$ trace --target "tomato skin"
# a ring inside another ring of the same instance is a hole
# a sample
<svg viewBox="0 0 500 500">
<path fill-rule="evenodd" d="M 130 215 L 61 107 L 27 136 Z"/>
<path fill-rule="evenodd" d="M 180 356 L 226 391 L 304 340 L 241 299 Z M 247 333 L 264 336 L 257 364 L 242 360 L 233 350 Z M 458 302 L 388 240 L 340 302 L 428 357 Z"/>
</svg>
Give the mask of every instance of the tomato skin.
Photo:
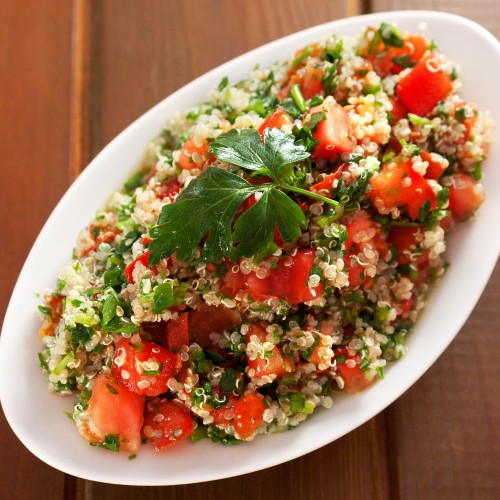
<svg viewBox="0 0 500 500">
<path fill-rule="evenodd" d="M 246 276 L 246 287 L 249 291 L 250 296 L 256 300 L 266 300 L 267 298 L 276 297 L 282 298 L 291 303 L 300 303 L 309 301 L 321 296 L 323 292 L 323 283 L 311 289 L 306 285 L 312 268 L 314 264 L 314 255 L 315 251 L 313 249 L 297 250 L 296 256 L 292 257 L 291 265 L 285 266 L 285 259 L 278 262 L 278 269 L 270 270 L 268 276 L 263 279 L 258 278 L 253 272 Z"/>
<path fill-rule="evenodd" d="M 379 75 L 384 77 L 390 74 L 398 74 L 404 69 L 396 63 L 393 59 L 402 56 L 407 56 L 412 63 L 417 63 L 421 58 L 427 49 L 427 43 L 425 39 L 422 35 L 415 35 L 411 34 L 405 38 L 403 47 L 385 47 L 382 42 L 380 49 L 382 52 L 374 58 L 374 68 Z M 380 57 L 383 53 L 387 54 L 383 57 Z"/>
<path fill-rule="evenodd" d="M 167 384 L 170 379 L 178 373 L 182 366 L 179 355 L 173 353 L 151 342 L 141 341 L 140 347 L 134 347 L 129 339 L 124 338 L 117 342 L 112 367 L 112 373 L 120 382 L 132 392 L 149 396 L 156 396 L 169 390 Z M 145 361 L 155 363 L 157 368 L 150 368 L 144 365 Z M 148 370 L 158 372 L 154 374 L 143 373 Z"/>
<path fill-rule="evenodd" d="M 135 268 L 136 264 L 140 262 L 142 264 L 146 267 L 149 267 L 148 262 L 150 251 L 148 250 L 140 255 L 125 268 L 124 272 L 127 279 L 128 283 L 132 284 L 136 282 L 133 277 L 133 272 Z M 151 268 L 154 275 L 158 274 L 156 267 Z"/>
<path fill-rule="evenodd" d="M 374 375 L 368 371 L 360 371 L 360 365 L 358 364 L 351 368 L 345 363 L 337 363 L 337 373 L 341 376 L 344 381 L 344 389 L 349 394 L 353 394 L 365 389 L 374 381 Z M 348 353 L 346 348 L 341 347 L 335 350 L 335 358 L 341 355 L 347 357 L 347 359 L 353 359 Z"/>
<path fill-rule="evenodd" d="M 425 178 L 428 179 L 438 180 L 446 169 L 446 165 L 444 161 L 439 161 L 430 153 L 426 151 L 421 151 L 420 155 L 423 161 L 425 161 L 429 163 L 425 174 Z"/>
<path fill-rule="evenodd" d="M 180 150 L 180 154 L 177 162 L 181 169 L 186 170 L 190 170 L 196 168 L 200 168 L 206 164 L 208 160 L 209 146 L 205 140 L 200 146 L 195 145 L 193 135 L 186 140 L 186 141 Z M 203 159 L 199 161 L 194 161 L 192 157 L 195 153 L 203 156 Z"/>
<path fill-rule="evenodd" d="M 274 346 L 270 352 L 271 354 L 264 359 L 259 357 L 253 360 L 248 357 L 248 368 L 254 371 L 251 378 L 259 379 L 265 376 L 275 375 L 277 379 L 295 371 L 295 363 L 285 356 L 279 346 Z M 251 324 L 248 331 L 245 336 L 246 344 L 251 343 L 251 336 L 257 336 L 262 343 L 266 342 L 267 333 L 264 327 L 258 324 Z"/>
<path fill-rule="evenodd" d="M 247 439 L 253 436 L 257 428 L 263 421 L 263 414 L 265 410 L 265 405 L 257 395 L 253 394 L 248 394 L 235 402 L 234 409 L 234 426 L 236 437 L 240 439 Z"/>
<path fill-rule="evenodd" d="M 392 116 L 392 120 L 390 120 L 390 123 L 393 124 L 401 119 L 406 118 L 407 114 L 408 114 L 408 110 L 401 100 L 396 97 L 388 98 L 392 105 L 392 111 L 390 111 Z"/>
<path fill-rule="evenodd" d="M 305 73 L 302 79 L 301 88 L 302 94 L 305 99 L 310 99 L 318 94 L 323 95 L 324 93 L 322 83 L 322 79 L 324 75 L 322 68 L 316 67 L 310 62 L 308 62 L 305 68 Z"/>
<path fill-rule="evenodd" d="M 378 251 L 382 258 L 386 257 L 388 250 L 388 246 L 383 232 L 380 226 L 374 221 L 370 217 L 367 213 L 363 211 L 353 220 L 349 224 L 345 224 L 348 236 L 345 243 L 346 253 L 344 257 L 344 264 L 348 273 L 350 286 L 358 286 L 362 285 L 368 289 L 371 282 L 361 275 L 366 268 L 351 259 L 352 257 L 363 251 L 368 243 L 374 249 Z M 369 238 L 364 238 L 359 241 L 358 235 L 368 231 L 374 232 L 374 236 Z"/>
<path fill-rule="evenodd" d="M 397 252 L 397 262 L 400 264 L 407 264 L 414 263 L 423 264 L 427 262 L 429 258 L 429 249 L 417 251 L 417 248 L 423 235 L 423 228 L 418 226 L 417 227 L 399 226 L 392 226 L 389 231 L 387 239 L 389 243 L 395 245 Z M 414 258 L 415 259 L 410 258 L 410 253 Z"/>
<path fill-rule="evenodd" d="M 45 316 L 42 326 L 39 330 L 39 337 L 42 338 L 45 336 L 54 336 L 56 328 L 59 322 L 63 312 L 63 308 L 62 304 L 63 300 L 63 295 L 50 295 L 44 298 L 44 303 L 50 310 L 52 314 Z"/>
<path fill-rule="evenodd" d="M 116 434 L 120 435 L 120 450 L 133 452 L 138 451 L 141 445 L 141 432 L 144 416 L 145 396 L 133 393 L 113 377 L 104 373 L 99 373 L 93 382 L 92 391 L 88 406 L 89 420 L 88 427 L 89 435 L 84 436 L 92 442 L 102 442 L 108 434 Z"/>
<path fill-rule="evenodd" d="M 191 435 L 194 431 L 192 419 L 188 410 L 181 406 L 171 401 L 161 399 L 158 401 L 152 401 L 148 404 L 144 419 L 144 423 L 143 432 L 146 438 L 153 446 L 156 451 L 160 451 L 170 446 Z"/>
<path fill-rule="evenodd" d="M 209 337 L 213 333 L 222 333 L 224 330 L 229 331 L 236 325 L 241 323 L 241 316 L 237 310 L 228 308 L 224 306 L 210 306 L 202 302 L 198 305 L 196 310 L 190 311 L 189 316 L 189 336 L 190 342 L 194 342 L 198 344 L 203 348 L 225 354 L 225 352 Z"/>
<path fill-rule="evenodd" d="M 182 187 L 178 180 L 177 176 L 174 176 L 169 179 L 163 182 L 160 186 L 157 193 L 158 198 L 163 199 L 167 198 L 173 202 L 179 193 L 181 187 Z"/>
<path fill-rule="evenodd" d="M 239 270 L 235 273 L 231 268 L 223 279 L 221 288 L 223 292 L 233 296 L 240 290 L 246 290 L 253 299 L 259 301 L 274 297 L 282 298 L 290 303 L 300 303 L 312 300 L 321 296 L 323 292 L 323 283 L 311 289 L 306 285 L 314 262 L 314 249 L 299 249 L 294 257 L 291 257 L 291 265 L 285 266 L 284 259 L 278 262 L 278 269 L 272 269 L 268 271 L 268 276 L 262 279 L 258 278 L 254 272 L 245 275 Z"/>
<path fill-rule="evenodd" d="M 325 99 L 324 103 L 319 106 L 311 108 L 309 112 L 311 116 L 316 113 L 321 112 L 325 112 L 326 118 L 319 123 L 316 129 L 312 134 L 315 140 L 320 142 L 314 149 L 313 156 L 318 159 L 323 158 L 333 160 L 337 158 L 339 154 L 352 152 L 355 144 L 349 115 L 341 105 L 330 99 Z"/>
<path fill-rule="evenodd" d="M 480 185 L 477 184 L 472 177 L 464 173 L 456 173 L 451 176 L 452 182 L 449 188 L 449 208 L 452 213 L 454 221 L 461 222 L 473 215 L 474 213 L 484 201 L 484 194 Z"/>
<path fill-rule="evenodd" d="M 428 64 L 432 64 L 432 57 L 425 57 L 403 78 L 400 81 L 396 87 L 396 93 L 406 106 L 410 112 L 420 116 L 424 116 L 431 112 L 436 106 L 438 102 L 442 100 L 452 91 L 453 87 L 450 76 L 440 71 L 436 72 L 429 71 Z"/>
<path fill-rule="evenodd" d="M 339 166 L 337 170 L 334 173 L 326 175 L 324 177 L 321 181 L 317 182 L 311 186 L 310 186 L 309 190 L 327 197 L 331 197 L 331 192 L 336 179 L 337 180 L 340 179 L 343 171 L 343 166 Z"/>
<path fill-rule="evenodd" d="M 419 218 L 420 214 L 420 210 L 424 202 L 428 201 L 430 205 L 430 210 L 434 210 L 437 206 L 437 201 L 435 193 L 425 178 L 420 174 L 414 171 L 410 160 L 399 163 L 396 161 L 384 165 L 378 174 L 374 175 L 370 180 L 370 198 L 372 203 L 376 206 L 376 199 L 382 200 L 385 208 L 391 209 L 404 206 L 409 217 L 414 220 Z"/>
<path fill-rule="evenodd" d="M 178 352 L 183 345 L 189 345 L 189 334 L 188 319 L 189 313 L 186 312 L 179 314 L 178 319 L 172 319 L 168 321 L 165 330 L 165 342 L 167 349 L 175 353 Z"/>
<path fill-rule="evenodd" d="M 281 129 L 284 125 L 289 124 L 293 124 L 293 119 L 288 114 L 282 106 L 277 106 L 276 110 L 268 116 L 266 118 L 259 128 L 258 131 L 263 140 L 265 130 L 269 128 L 274 128 Z"/>
</svg>

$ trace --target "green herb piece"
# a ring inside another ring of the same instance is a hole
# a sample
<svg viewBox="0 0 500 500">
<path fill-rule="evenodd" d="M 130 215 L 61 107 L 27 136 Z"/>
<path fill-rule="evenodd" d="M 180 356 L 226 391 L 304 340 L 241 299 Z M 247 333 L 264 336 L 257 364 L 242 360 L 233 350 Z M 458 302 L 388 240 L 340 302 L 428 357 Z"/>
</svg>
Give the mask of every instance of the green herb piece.
<svg viewBox="0 0 500 500">
<path fill-rule="evenodd" d="M 422 126 L 427 125 L 432 123 L 432 121 L 426 118 L 421 117 L 412 113 L 408 113 L 407 117 L 410 122 L 416 125 L 420 125 Z"/>
<path fill-rule="evenodd" d="M 335 46 L 334 44 L 333 48 L 329 49 L 324 52 L 323 57 L 327 59 L 328 61 L 333 63 L 341 59 L 342 55 L 343 47 L 343 42 L 340 38 L 340 40 L 336 41 Z"/>
<path fill-rule="evenodd" d="M 163 363 L 160 363 L 159 366 L 160 367 L 156 370 L 143 370 L 142 372 L 144 375 L 155 376 L 159 375 L 163 369 Z"/>
<path fill-rule="evenodd" d="M 106 287 L 111 287 L 120 286 L 127 281 L 121 265 L 114 265 L 104 273 L 104 283 Z"/>
<path fill-rule="evenodd" d="M 128 456 L 128 460 L 131 461 L 137 458 L 137 455 L 136 454 L 132 454 Z"/>
<path fill-rule="evenodd" d="M 292 68 L 297 69 L 304 60 L 305 59 L 310 55 L 311 55 L 313 50 L 311 46 L 308 46 L 296 56 L 292 63 Z"/>
<path fill-rule="evenodd" d="M 92 328 L 79 323 L 78 322 L 74 328 L 68 328 L 71 332 L 71 341 L 79 345 L 84 348 L 86 343 L 92 338 L 93 332 Z"/>
<path fill-rule="evenodd" d="M 39 311 L 46 316 L 47 316 L 52 319 L 52 310 L 50 307 L 39 305 L 38 308 Z"/>
<path fill-rule="evenodd" d="M 342 364 L 346 362 L 347 360 L 347 356 L 345 355 L 339 355 L 335 357 L 337 365 L 338 364 Z"/>
<path fill-rule="evenodd" d="M 125 183 L 124 186 L 126 192 L 129 193 L 133 192 L 136 188 L 142 185 L 145 177 L 145 171 L 139 171 L 131 176 Z"/>
<path fill-rule="evenodd" d="M 120 438 L 119 434 L 109 434 L 107 435 L 106 435 L 104 440 L 99 446 L 114 452 L 118 452 L 120 448 Z"/>
<path fill-rule="evenodd" d="M 50 373 L 50 370 L 48 365 L 44 358 L 42 353 L 38 353 L 38 356 L 41 368 L 48 373 Z"/>
<path fill-rule="evenodd" d="M 382 325 L 387 319 L 389 315 L 391 307 L 387 305 L 382 307 L 377 307 L 374 314 L 374 322 L 378 325 Z"/>
<path fill-rule="evenodd" d="M 290 402 L 290 412 L 295 413 L 303 411 L 305 406 L 305 396 L 301 393 L 294 392 L 289 394 L 288 393 L 288 397 Z"/>
<path fill-rule="evenodd" d="M 326 116 L 324 112 L 319 112 L 312 114 L 311 117 L 307 123 L 308 128 L 313 132 L 315 131 L 320 122 L 324 121 L 326 118 Z"/>
<path fill-rule="evenodd" d="M 325 69 L 324 77 L 323 75 L 322 80 L 322 86 L 326 94 L 328 95 L 332 94 L 335 89 L 336 89 L 338 85 L 338 81 L 337 68 L 335 64 Z M 313 106 L 312 101 L 310 106 Z"/>
<path fill-rule="evenodd" d="M 116 316 L 105 325 L 102 325 L 102 328 L 105 333 L 131 333 L 131 334 L 139 332 L 140 330 L 135 324 L 124 321 L 123 318 Z"/>
<path fill-rule="evenodd" d="M 293 100 L 294 99 L 285 99 L 285 100 L 280 103 L 280 104 L 290 116 L 294 119 L 298 119 L 302 118 L 302 114 L 300 110 L 298 108 Z"/>
<path fill-rule="evenodd" d="M 102 311 L 102 325 L 104 326 L 108 324 L 116 315 L 116 311 L 118 304 L 118 300 L 116 296 L 112 292 L 106 299 L 103 304 Z"/>
<path fill-rule="evenodd" d="M 404 44 L 404 40 L 402 35 L 400 31 L 396 28 L 394 24 L 381 23 L 380 27 L 378 31 L 380 35 L 382 42 L 387 46 L 402 48 Z"/>
<path fill-rule="evenodd" d="M 227 76 L 223 77 L 217 88 L 218 91 L 222 91 L 223 90 L 228 86 L 229 82 L 229 80 Z"/>
<path fill-rule="evenodd" d="M 64 356 L 64 357 L 58 364 L 53 371 L 54 375 L 58 375 L 63 371 L 61 370 L 65 369 L 70 360 L 74 359 L 74 353 L 71 351 Z"/>
<path fill-rule="evenodd" d="M 150 245 L 149 266 L 156 265 L 160 260 L 169 257 L 176 249 L 178 260 L 191 260 L 202 239 L 207 235 L 203 249 L 204 261 L 219 262 L 225 255 L 232 260 L 242 257 L 258 256 L 262 259 L 275 251 L 274 232 L 277 227 L 284 242 L 290 243 L 301 235 L 300 228 L 307 228 L 307 220 L 297 204 L 282 191 L 290 191 L 323 201 L 337 207 L 338 202 L 291 184 L 303 179 L 304 174 L 295 165 L 310 156 L 305 147 L 294 143 L 294 137 L 271 127 L 264 132 L 264 144 L 255 129 L 233 130 L 220 136 L 210 144 L 210 152 L 220 160 L 251 171 L 256 175 L 266 175 L 272 179 L 272 183 L 253 185 L 236 174 L 217 168 L 211 167 L 188 185 L 174 202 L 163 207 L 157 225 L 149 231 L 154 240 Z M 250 196 L 259 192 L 258 201 L 234 222 L 235 217 L 242 203 Z"/>
<path fill-rule="evenodd" d="M 429 200 L 425 200 L 422 204 L 419 211 L 419 217 L 420 219 L 424 219 L 430 211 L 431 207 L 430 202 Z"/>
<path fill-rule="evenodd" d="M 373 36 L 368 49 L 369 54 L 373 55 L 377 53 L 377 50 L 381 40 L 381 36 L 379 30 L 376 30 L 373 34 Z"/>
<path fill-rule="evenodd" d="M 233 392 L 236 387 L 237 378 L 236 373 L 232 368 L 227 368 L 222 375 L 219 384 L 219 388 L 221 393 L 224 397 L 228 398 L 231 393 Z"/>
<path fill-rule="evenodd" d="M 399 141 L 403 149 L 405 149 L 407 153 L 411 157 L 419 155 L 422 149 L 414 144 L 406 142 L 404 139 L 400 139 Z"/>
<path fill-rule="evenodd" d="M 376 94 L 382 90 L 382 86 L 379 84 L 375 85 L 365 85 L 362 90 L 363 94 L 367 95 L 372 94 Z"/>
<path fill-rule="evenodd" d="M 371 363 L 372 362 L 368 359 L 364 359 L 359 366 L 361 372 L 362 371 L 366 371 L 369 367 Z"/>
<path fill-rule="evenodd" d="M 300 84 L 296 84 L 294 85 L 293 85 L 290 91 L 290 95 L 291 95 L 298 109 L 304 114 L 307 109 L 307 105 L 302 93 Z"/>
<path fill-rule="evenodd" d="M 416 62 L 412 60 L 411 61 L 411 56 L 408 54 L 404 54 L 402 55 L 396 56 L 392 58 L 392 62 L 402 68 L 410 68 L 415 66 Z"/>
<path fill-rule="evenodd" d="M 203 425 L 199 424 L 190 436 L 190 440 L 193 444 L 194 443 L 198 441 L 207 437 L 207 427 Z"/>
<path fill-rule="evenodd" d="M 455 117 L 458 121 L 463 122 L 467 119 L 467 115 L 465 107 L 461 107 L 463 108 L 456 109 L 455 113 Z"/>
<path fill-rule="evenodd" d="M 108 382 L 106 385 L 107 388 L 112 394 L 117 395 L 119 394 L 118 390 L 110 384 Z"/>
<path fill-rule="evenodd" d="M 154 292 L 152 310 L 153 314 L 160 314 L 164 311 L 169 308 L 174 304 L 175 300 L 174 296 L 173 291 L 172 283 L 166 282 L 161 284 L 156 287 Z"/>
<path fill-rule="evenodd" d="M 382 366 L 376 368 L 377 375 L 380 380 L 383 380 L 384 378 L 384 367 Z"/>
</svg>

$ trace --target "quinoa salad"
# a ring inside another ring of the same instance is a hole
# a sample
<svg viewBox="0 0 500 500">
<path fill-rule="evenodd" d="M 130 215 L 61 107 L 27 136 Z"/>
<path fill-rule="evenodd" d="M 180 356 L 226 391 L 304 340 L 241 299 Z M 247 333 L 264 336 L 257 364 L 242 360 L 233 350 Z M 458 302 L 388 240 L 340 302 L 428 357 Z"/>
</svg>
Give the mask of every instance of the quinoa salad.
<svg viewBox="0 0 500 500">
<path fill-rule="evenodd" d="M 427 300 L 430 287 L 445 271 L 446 235 L 473 217 L 483 201 L 482 166 L 488 154 L 493 124 L 488 115 L 460 97 L 460 66 L 446 58 L 432 41 L 385 23 L 367 28 L 356 38 L 326 37 L 268 68 L 255 68 L 247 79 L 233 83 L 225 77 L 204 102 L 166 118 L 164 129 L 147 147 L 142 165 L 93 217 L 79 235 L 71 261 L 63 268 L 53 289 L 45 291 L 40 309 L 42 319 L 39 361 L 52 393 L 76 396 L 71 416 L 79 433 L 93 445 L 134 454 L 147 442 L 159 451 L 187 438 L 194 442 L 205 437 L 224 445 L 253 440 L 257 435 L 292 430 L 321 407 L 331 408 L 341 392 L 353 394 L 383 380 L 385 367 L 405 354 L 407 338 Z"/>
</svg>

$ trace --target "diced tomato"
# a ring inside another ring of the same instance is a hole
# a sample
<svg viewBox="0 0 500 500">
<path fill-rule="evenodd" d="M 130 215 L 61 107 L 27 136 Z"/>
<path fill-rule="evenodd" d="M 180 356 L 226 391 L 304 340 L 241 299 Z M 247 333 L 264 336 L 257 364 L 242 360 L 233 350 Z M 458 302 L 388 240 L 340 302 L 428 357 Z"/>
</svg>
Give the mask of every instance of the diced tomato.
<svg viewBox="0 0 500 500">
<path fill-rule="evenodd" d="M 426 151 L 421 151 L 420 155 L 423 161 L 425 161 L 429 163 L 425 174 L 425 178 L 429 179 L 438 180 L 446 169 L 447 168 L 445 159 L 439 155 L 435 153 L 430 153 Z"/>
<path fill-rule="evenodd" d="M 180 190 L 181 186 L 178 180 L 177 176 L 174 176 L 169 179 L 163 182 L 157 190 L 157 194 L 158 198 L 163 199 L 167 198 L 171 201 L 174 201 Z"/>
<path fill-rule="evenodd" d="M 190 170 L 196 168 L 200 168 L 207 163 L 209 156 L 209 148 L 207 142 L 203 141 L 201 145 L 197 146 L 194 141 L 193 135 L 192 137 L 191 135 L 180 149 L 180 154 L 177 162 L 180 167 L 185 170 Z"/>
<path fill-rule="evenodd" d="M 406 118 L 408 111 L 406 107 L 398 97 L 388 98 L 392 105 L 392 111 L 390 111 L 392 118 L 390 121 L 391 125 L 403 118 Z"/>
<path fill-rule="evenodd" d="M 359 364 L 355 364 L 354 367 L 350 367 L 346 362 L 346 361 L 354 358 L 350 357 L 346 348 L 340 347 L 335 350 L 335 358 L 342 356 L 348 357 L 343 363 L 337 362 L 337 373 L 341 376 L 344 381 L 344 388 L 347 393 L 353 394 L 362 390 L 369 386 L 374 380 L 374 373 L 371 371 L 362 371 Z"/>
<path fill-rule="evenodd" d="M 429 202 L 431 211 L 437 207 L 437 201 L 436 196 L 432 188 L 424 177 L 412 169 L 411 159 L 402 162 L 394 161 L 383 166 L 380 172 L 372 177 L 370 181 L 371 190 L 370 193 L 370 198 L 373 204 L 377 207 L 377 199 L 382 201 L 385 208 L 390 209 L 401 207 L 405 207 L 408 215 L 411 219 L 418 219 L 420 215 L 420 211 L 424 202 Z"/>
<path fill-rule="evenodd" d="M 322 79 L 324 75 L 322 67 L 316 67 L 312 62 L 308 62 L 305 68 L 305 72 L 303 76 L 301 84 L 301 88 L 302 94 L 305 99 L 310 99 L 316 95 L 323 95 Z"/>
<path fill-rule="evenodd" d="M 318 159 L 323 158 L 333 160 L 337 158 L 339 154 L 352 152 L 355 144 L 349 115 L 341 105 L 330 99 L 325 99 L 322 105 L 310 109 L 310 115 L 324 111 L 326 118 L 318 124 L 316 129 L 312 134 L 315 140 L 319 142 L 314 149 L 313 156 Z"/>
<path fill-rule="evenodd" d="M 293 119 L 288 114 L 282 106 L 277 106 L 276 110 L 268 116 L 266 118 L 259 128 L 258 131 L 262 138 L 263 138 L 265 130 L 269 128 L 274 128 L 281 129 L 284 125 L 293 123 Z"/>
<path fill-rule="evenodd" d="M 138 344 L 132 344 L 130 339 L 122 339 L 116 343 L 115 353 L 112 365 L 112 372 L 131 392 L 152 396 L 156 396 L 168 391 L 167 382 L 180 371 L 182 364 L 179 356 L 151 342 L 142 341 Z"/>
<path fill-rule="evenodd" d="M 314 263 L 314 249 L 299 249 L 295 255 L 289 259 L 286 257 L 278 262 L 278 269 L 272 269 L 268 271 L 268 276 L 262 279 L 253 272 L 245 276 L 245 285 L 249 292 L 250 296 L 256 300 L 265 300 L 272 297 L 282 298 L 291 303 L 300 303 L 312 300 L 321 296 L 323 292 L 323 285 L 321 282 L 317 287 L 310 288 L 307 283 Z"/>
<path fill-rule="evenodd" d="M 133 277 L 133 273 L 135 266 L 139 263 L 143 264 L 145 267 L 149 267 L 148 262 L 150 251 L 148 250 L 139 256 L 126 267 L 124 272 L 128 282 L 132 284 L 135 282 Z M 158 274 L 156 267 L 151 268 L 154 275 Z"/>
<path fill-rule="evenodd" d="M 120 450 L 135 452 L 139 450 L 141 443 L 141 433 L 144 417 L 145 396 L 131 392 L 117 380 L 109 375 L 101 372 L 96 377 L 93 383 L 91 395 L 88 406 L 89 419 L 87 428 L 89 435 L 85 434 L 86 438 L 93 442 L 103 442 L 108 435 L 118 435 Z"/>
<path fill-rule="evenodd" d="M 110 224 L 103 226 L 91 224 L 89 227 L 89 232 L 94 242 L 82 252 L 82 256 L 88 255 L 91 251 L 95 251 L 101 243 L 108 243 L 113 242 L 116 236 L 120 232 L 116 226 Z"/>
<path fill-rule="evenodd" d="M 230 394 L 228 403 L 224 406 L 220 408 L 211 411 L 211 416 L 214 418 L 213 423 L 218 426 L 224 428 L 228 426 L 233 419 L 234 415 L 234 406 L 237 399 L 233 394 Z"/>
<path fill-rule="evenodd" d="M 442 100 L 452 91 L 453 87 L 451 79 L 449 75 L 435 68 L 435 60 L 431 57 L 424 57 L 408 74 L 400 80 L 396 88 L 396 94 L 403 102 L 411 113 L 421 116 L 425 116 L 429 113 L 437 106 L 438 102 Z"/>
<path fill-rule="evenodd" d="M 168 349 L 173 352 L 178 352 L 183 345 L 189 345 L 188 314 L 189 313 L 186 312 L 179 314 L 178 319 L 172 319 L 168 321 L 165 331 L 166 337 L 166 345 Z"/>
<path fill-rule="evenodd" d="M 419 226 L 414 227 L 404 226 L 392 226 L 389 232 L 387 239 L 389 243 L 395 245 L 397 253 L 397 262 L 401 264 L 417 263 L 422 264 L 427 262 L 429 258 L 429 249 L 423 250 L 420 247 L 420 243 L 423 238 L 423 229 Z"/>
<path fill-rule="evenodd" d="M 465 128 L 463 136 L 457 140 L 458 143 L 463 144 L 469 140 L 470 138 L 471 131 L 473 127 L 477 120 L 476 109 L 474 105 L 470 104 L 467 106 L 475 112 L 472 115 L 462 120 L 461 121 Z M 466 103 L 460 100 L 455 106 L 454 114 L 457 119 L 457 112 L 461 110 L 466 107 Z"/>
<path fill-rule="evenodd" d="M 254 435 L 258 426 L 263 422 L 263 414 L 265 410 L 265 406 L 261 399 L 255 394 L 247 394 L 246 396 L 236 401 L 234 408 L 234 426 L 236 437 L 242 439 L 248 439 Z"/>
<path fill-rule="evenodd" d="M 279 378 L 294 371 L 295 369 L 295 363 L 285 356 L 283 352 L 279 347 L 275 345 L 264 358 L 258 357 L 255 359 L 248 358 L 248 366 L 249 370 L 253 370 L 251 378 L 256 379 L 262 378 L 264 376 L 269 376 L 274 375 Z M 245 336 L 245 338 L 247 345 L 251 342 L 253 336 L 257 337 L 261 343 L 266 342 L 267 333 L 264 327 L 258 324 L 251 324 L 248 331 Z"/>
<path fill-rule="evenodd" d="M 449 188 L 449 208 L 455 221 L 460 222 L 465 220 L 474 214 L 474 213 L 484 201 L 484 193 L 480 184 L 476 183 L 472 177 L 464 173 L 456 173 L 451 176 L 452 182 Z"/>
<path fill-rule="evenodd" d="M 236 325 L 241 323 L 241 316 L 237 310 L 228 308 L 224 306 L 210 306 L 202 302 L 198 305 L 196 310 L 190 311 L 189 316 L 189 335 L 190 341 L 198 344 L 203 348 L 210 350 L 214 350 L 217 352 L 221 352 L 220 348 L 209 336 L 214 333 L 221 333 L 224 331 L 229 331 Z"/>
<path fill-rule="evenodd" d="M 46 315 L 42 326 L 39 330 L 39 335 L 41 339 L 45 336 L 55 336 L 55 330 L 59 322 L 62 315 L 63 309 L 62 303 L 64 297 L 61 295 L 55 295 L 51 294 L 44 298 L 44 305 L 50 309 L 50 315 Z"/>
<path fill-rule="evenodd" d="M 354 258 L 358 253 L 363 252 L 368 245 L 374 250 L 378 251 L 379 255 L 384 259 L 388 252 L 388 246 L 383 232 L 379 224 L 372 220 L 366 212 L 361 211 L 356 218 L 346 225 L 346 228 L 348 236 L 345 245 L 346 253 L 344 257 L 344 264 L 349 276 L 349 282 L 350 286 L 358 286 L 362 285 L 366 288 L 369 288 L 371 281 L 364 275 L 365 267 L 359 264 Z"/>
<path fill-rule="evenodd" d="M 143 432 L 145 437 L 153 446 L 156 451 L 160 451 L 167 447 L 172 445 L 189 436 L 193 433 L 193 422 L 188 410 L 174 402 L 162 399 L 156 401 L 154 400 L 147 404 L 147 410 L 145 414 Z"/>
<path fill-rule="evenodd" d="M 414 64 L 418 62 L 426 51 L 427 49 L 427 43 L 423 35 L 410 35 L 405 38 L 403 47 L 385 47 L 381 42 L 380 51 L 374 58 L 374 67 L 376 71 L 380 76 L 384 77 L 390 74 L 399 74 L 404 68 L 396 63 L 398 58 L 408 59 L 409 64 Z"/>
<path fill-rule="evenodd" d="M 329 174 L 324 176 L 322 180 L 312 185 L 308 190 L 324 195 L 322 196 L 330 197 L 334 184 L 336 180 L 340 179 L 343 171 L 343 167 L 341 165 L 333 174 Z"/>
</svg>

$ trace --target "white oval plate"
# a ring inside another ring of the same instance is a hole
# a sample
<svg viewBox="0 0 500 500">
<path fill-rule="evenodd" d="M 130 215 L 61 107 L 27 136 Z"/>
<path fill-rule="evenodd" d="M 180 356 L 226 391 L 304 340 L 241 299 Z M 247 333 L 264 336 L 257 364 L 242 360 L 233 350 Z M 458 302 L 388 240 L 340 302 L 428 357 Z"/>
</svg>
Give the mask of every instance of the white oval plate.
<svg viewBox="0 0 500 500">
<path fill-rule="evenodd" d="M 59 271 L 69 259 L 78 233 L 96 209 L 101 208 L 112 191 L 121 187 L 123 182 L 142 160 L 147 143 L 160 132 L 167 116 L 174 111 L 184 109 L 206 99 L 208 93 L 226 74 L 233 82 L 245 77 L 256 64 L 265 67 L 326 34 L 336 32 L 341 36 L 357 35 L 365 25 L 378 25 L 381 21 L 396 22 L 401 27 L 416 32 L 423 31 L 449 57 L 461 65 L 464 77 L 463 98 L 476 102 L 481 110 L 489 109 L 496 122 L 500 124 L 500 72 L 500 44 L 491 34 L 476 24 L 458 16 L 434 12 L 407 11 L 376 14 L 336 21 L 294 34 L 247 53 L 211 71 L 170 96 L 146 113 L 117 137 L 102 151 L 69 189 L 50 217 L 34 245 L 17 282 L 6 314 L 1 337 L 0 362 L 0 395 L 5 414 L 16 435 L 30 451 L 48 464 L 69 474 L 96 481 L 134 485 L 168 485 L 208 481 L 256 471 L 293 459 L 334 441 L 367 421 L 394 401 L 426 371 L 453 339 L 474 307 L 493 269 L 500 250 L 500 231 L 494 231 L 500 212 L 500 198 L 496 192 L 500 183 L 500 138 L 498 132 L 487 163 L 485 184 L 486 200 L 476 221 L 461 228 L 450 239 L 448 258 L 453 264 L 434 292 L 430 303 L 410 338 L 408 355 L 388 368 L 385 379 L 358 395 L 336 398 L 333 409 L 320 411 L 294 431 L 270 436 L 260 436 L 254 442 L 233 447 L 222 446 L 205 440 L 196 444 L 183 442 L 163 453 L 156 453 L 148 446 L 142 449 L 135 460 L 129 462 L 125 453 L 116 454 L 92 447 L 78 435 L 75 424 L 63 414 L 72 409 L 72 398 L 60 398 L 47 391 L 45 377 L 38 368 L 37 353 L 40 347 L 37 332 L 39 322 L 36 312 L 38 301 L 35 294 L 54 284 Z"/>
</svg>

